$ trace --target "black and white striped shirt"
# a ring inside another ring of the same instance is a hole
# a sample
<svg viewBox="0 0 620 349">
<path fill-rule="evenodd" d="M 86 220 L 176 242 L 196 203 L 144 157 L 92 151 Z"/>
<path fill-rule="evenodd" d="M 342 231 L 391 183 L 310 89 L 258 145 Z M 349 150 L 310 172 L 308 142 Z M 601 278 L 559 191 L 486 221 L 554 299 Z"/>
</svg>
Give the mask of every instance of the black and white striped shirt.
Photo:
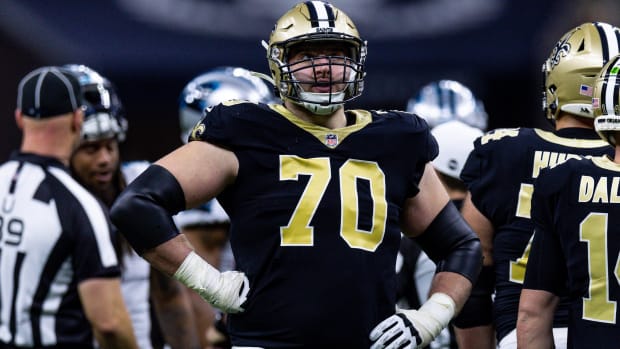
<svg viewBox="0 0 620 349">
<path fill-rule="evenodd" d="M 9 161 L 0 167 L 0 342 L 11 347 L 86 348 L 92 347 L 93 340 L 92 329 L 85 316 L 77 291 L 78 283 L 94 277 L 120 277 L 120 272 L 116 255 L 111 240 L 109 220 L 101 204 L 72 178 L 65 166 L 56 159 L 23 153 L 13 153 Z"/>
</svg>

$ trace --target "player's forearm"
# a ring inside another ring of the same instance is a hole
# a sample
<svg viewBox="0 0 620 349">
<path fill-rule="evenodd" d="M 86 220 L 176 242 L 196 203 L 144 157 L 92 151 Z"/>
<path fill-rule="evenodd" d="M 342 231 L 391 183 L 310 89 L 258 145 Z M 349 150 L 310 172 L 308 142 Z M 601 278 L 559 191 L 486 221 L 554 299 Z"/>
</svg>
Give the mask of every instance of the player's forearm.
<svg viewBox="0 0 620 349">
<path fill-rule="evenodd" d="M 187 348 L 200 348 L 199 337 L 193 319 L 194 319 L 190 305 L 180 299 L 175 299 L 159 305 L 157 312 L 162 332 L 167 343 L 172 349 Z"/>
<path fill-rule="evenodd" d="M 461 213 L 464 219 L 471 228 L 477 235 L 479 237 L 483 256 L 483 266 L 493 266 L 493 252 L 494 228 L 492 224 L 475 206 L 471 200 L 471 193 L 468 192 L 468 195 L 464 201 L 461 209 Z"/>
<path fill-rule="evenodd" d="M 530 348 L 534 349 L 543 348 L 553 348 L 554 343 L 553 336 L 553 315 L 560 298 L 547 291 L 528 289 L 523 289 L 521 294 L 519 308 L 517 323 L 517 339 L 518 347 L 524 349 Z"/>
<path fill-rule="evenodd" d="M 463 349 L 492 349 L 496 347 L 495 342 L 495 333 L 492 325 L 487 325 L 483 326 L 480 326 L 468 328 L 462 328 L 454 327 L 458 348 Z"/>
<path fill-rule="evenodd" d="M 167 276 L 173 276 L 189 253 L 193 250 L 186 237 L 182 234 L 181 234 L 161 244 L 154 248 L 147 250 L 141 256 L 150 263 L 155 268 Z"/>
<path fill-rule="evenodd" d="M 133 349 L 138 349 L 138 347 L 129 316 L 126 313 L 115 321 L 107 326 L 97 326 L 93 328 L 94 335 L 99 345 L 103 349 L 116 349 L 120 348 Z"/>
<path fill-rule="evenodd" d="M 159 320 L 161 330 L 166 341 L 172 349 L 185 348 L 197 349 L 200 348 L 199 338 L 194 325 L 195 320 L 190 301 L 184 286 L 179 282 L 163 274 L 156 270 L 151 270 L 151 295 L 156 313 Z"/>
<path fill-rule="evenodd" d="M 531 349 L 544 348 L 553 348 L 554 344 L 552 330 L 552 321 L 550 321 L 545 317 L 535 313 L 527 313 L 520 311 L 519 314 L 519 318 L 517 324 L 517 339 L 518 347 L 522 349 L 533 348 Z"/>
<path fill-rule="evenodd" d="M 470 280 L 462 275 L 454 272 L 440 272 L 435 275 L 431 286 L 430 295 L 434 293 L 443 293 L 451 297 L 455 304 L 455 313 L 458 313 L 462 308 L 471 292 L 472 284 Z"/>
</svg>

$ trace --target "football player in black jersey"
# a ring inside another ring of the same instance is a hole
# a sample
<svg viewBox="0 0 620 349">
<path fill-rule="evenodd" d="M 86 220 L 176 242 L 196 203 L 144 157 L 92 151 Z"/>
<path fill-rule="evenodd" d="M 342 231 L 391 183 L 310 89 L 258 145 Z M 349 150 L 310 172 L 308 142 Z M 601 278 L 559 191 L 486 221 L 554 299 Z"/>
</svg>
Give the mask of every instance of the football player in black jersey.
<svg viewBox="0 0 620 349">
<path fill-rule="evenodd" d="M 342 348 L 383 348 L 394 344 L 416 348 L 425 346 L 444 328 L 466 299 L 481 266 L 481 253 L 478 239 L 455 208 L 429 162 L 437 155 L 437 145 L 424 120 L 405 112 L 352 110 L 344 112 L 343 104 L 362 94 L 366 45 L 349 16 L 322 0 L 298 3 L 278 20 L 265 47 L 270 68 L 282 105 L 229 101 L 212 108 L 193 130 L 190 142 L 159 160 L 129 185 L 112 209 L 113 220 L 144 258 L 201 294 L 208 302 L 229 313 L 228 327 L 233 347 Z M 196 206 L 216 196 L 231 218 L 230 239 L 238 270 L 221 273 L 197 256 L 183 235 L 179 235 L 170 217 L 177 211 Z M 395 261 L 402 232 L 417 239 L 427 254 L 439 264 L 429 299 L 418 309 L 395 311 L 396 293 Z"/>
<path fill-rule="evenodd" d="M 620 331 L 618 303 L 620 299 L 620 204 L 620 145 L 617 141 L 620 134 L 620 82 L 618 74 L 620 70 L 620 56 L 615 56 L 601 70 L 594 88 L 593 105 L 595 120 L 595 128 L 601 137 L 615 147 L 615 157 L 594 157 L 571 160 L 554 168 L 543 170 L 535 182 L 531 213 L 535 226 L 535 230 L 519 306 L 519 313 L 517 331 L 519 348 L 549 348 L 553 346 L 552 325 L 554 311 L 562 296 L 569 296 L 568 347 L 573 348 L 615 348 L 620 341 Z"/>
<path fill-rule="evenodd" d="M 595 76 L 608 59 L 619 52 L 620 40 L 620 30 L 608 23 L 585 23 L 570 30 L 557 43 L 543 66 L 544 80 L 544 109 L 546 116 L 555 122 L 555 132 L 529 128 L 500 129 L 489 132 L 478 139 L 460 176 L 467 183 L 470 194 L 463 205 L 462 214 L 481 239 L 484 257 L 484 268 L 468 302 L 472 307 L 466 306 L 458 318 L 460 326 L 457 335 L 461 348 L 494 348 L 493 325 L 500 348 L 516 348 L 516 325 L 519 299 L 528 258 L 533 226 L 530 216 L 531 198 L 534 180 L 542 169 L 582 155 L 594 155 L 613 154 L 613 149 L 597 135 L 593 128 L 593 119 L 591 99 Z M 561 303 L 555 316 L 556 348 L 566 347 L 567 307 Z M 491 306 L 491 296 L 494 291 L 496 295 Z"/>
</svg>

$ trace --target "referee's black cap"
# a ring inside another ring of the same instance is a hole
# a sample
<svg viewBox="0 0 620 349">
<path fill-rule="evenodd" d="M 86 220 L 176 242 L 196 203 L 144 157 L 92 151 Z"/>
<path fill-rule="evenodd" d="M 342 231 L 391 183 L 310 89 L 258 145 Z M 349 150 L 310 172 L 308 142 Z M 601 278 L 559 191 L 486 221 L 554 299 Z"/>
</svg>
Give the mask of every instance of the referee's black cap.
<svg viewBox="0 0 620 349">
<path fill-rule="evenodd" d="M 71 71 L 61 67 L 48 66 L 39 68 L 27 74 L 20 82 L 18 86 L 17 107 L 26 116 L 39 119 L 47 118 L 72 112 L 82 106 L 82 97 L 81 88 L 77 78 Z"/>
</svg>

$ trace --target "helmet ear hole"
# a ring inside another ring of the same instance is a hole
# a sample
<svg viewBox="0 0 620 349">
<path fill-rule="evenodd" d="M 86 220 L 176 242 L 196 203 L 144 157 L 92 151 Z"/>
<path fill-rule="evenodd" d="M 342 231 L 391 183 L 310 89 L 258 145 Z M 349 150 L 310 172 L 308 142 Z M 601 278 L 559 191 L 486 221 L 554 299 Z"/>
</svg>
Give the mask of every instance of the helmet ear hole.
<svg viewBox="0 0 620 349">
<path fill-rule="evenodd" d="M 551 115 L 555 115 L 558 110 L 558 104 L 557 97 L 556 93 L 557 89 L 556 85 L 550 85 L 548 88 L 548 96 L 554 99 L 548 105 L 549 110 L 551 114 Z"/>
<path fill-rule="evenodd" d="M 557 104 L 556 102 L 552 102 L 549 106 L 549 108 L 552 114 L 555 114 L 557 110 Z"/>
</svg>

